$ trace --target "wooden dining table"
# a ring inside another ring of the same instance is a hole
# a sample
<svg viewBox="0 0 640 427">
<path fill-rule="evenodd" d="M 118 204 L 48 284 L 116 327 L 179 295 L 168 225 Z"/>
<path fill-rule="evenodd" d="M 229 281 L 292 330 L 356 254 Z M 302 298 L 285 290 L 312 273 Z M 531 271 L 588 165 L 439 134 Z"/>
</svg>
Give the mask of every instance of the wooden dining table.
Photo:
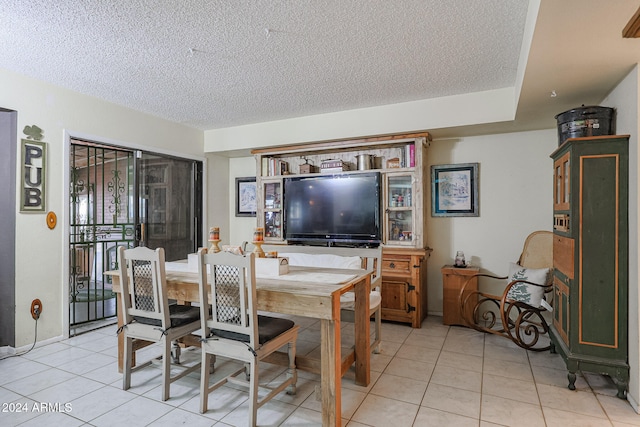
<svg viewBox="0 0 640 427">
<path fill-rule="evenodd" d="M 348 270 L 289 266 L 289 278 L 275 276 L 266 278 L 258 276 L 256 280 L 257 308 L 261 311 L 308 317 L 320 319 L 320 337 L 321 351 L 320 360 L 297 356 L 296 363 L 298 369 L 319 373 L 321 377 L 322 422 L 323 426 L 341 426 L 341 378 L 355 362 L 355 384 L 367 387 L 370 382 L 370 368 L 369 301 L 371 270 Z M 166 262 L 166 281 L 168 298 L 176 300 L 181 304 L 198 303 L 198 273 L 186 268 L 187 262 Z M 341 342 L 340 296 L 347 292 L 355 292 L 355 345 L 343 354 Z M 107 271 L 103 273 L 112 277 L 113 287 L 118 303 L 118 327 L 123 325 L 121 310 L 119 275 L 118 271 Z M 123 339 L 121 333 L 118 337 L 118 369 L 122 371 L 123 351 Z M 284 353 L 275 353 L 269 362 L 287 365 L 287 355 Z M 348 277 L 349 279 L 340 283 L 333 283 L 332 277 Z M 305 281 L 305 275 L 314 279 Z M 134 344 L 134 349 L 142 347 Z"/>
</svg>

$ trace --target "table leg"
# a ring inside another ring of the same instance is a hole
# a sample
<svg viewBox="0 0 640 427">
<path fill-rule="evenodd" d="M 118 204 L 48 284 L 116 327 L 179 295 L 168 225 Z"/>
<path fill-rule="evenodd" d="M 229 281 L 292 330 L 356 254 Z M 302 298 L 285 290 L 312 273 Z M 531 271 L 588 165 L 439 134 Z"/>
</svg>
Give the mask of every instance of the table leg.
<svg viewBox="0 0 640 427">
<path fill-rule="evenodd" d="M 355 384 L 362 386 L 368 386 L 370 382 L 370 319 L 369 310 L 370 288 L 370 276 L 355 285 L 355 320 Z"/>
<path fill-rule="evenodd" d="M 341 426 L 341 345 L 339 311 L 339 300 L 338 302 L 338 314 L 337 319 L 333 321 L 326 319 L 321 319 L 321 383 L 322 405 L 322 425 L 326 427 L 331 426 Z"/>
</svg>

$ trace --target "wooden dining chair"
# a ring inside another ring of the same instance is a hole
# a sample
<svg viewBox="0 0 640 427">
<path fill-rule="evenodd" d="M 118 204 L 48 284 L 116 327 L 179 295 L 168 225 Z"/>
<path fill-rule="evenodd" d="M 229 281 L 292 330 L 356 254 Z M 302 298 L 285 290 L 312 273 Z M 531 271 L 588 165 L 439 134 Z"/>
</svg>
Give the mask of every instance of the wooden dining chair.
<svg viewBox="0 0 640 427">
<path fill-rule="evenodd" d="M 227 382 L 249 387 L 249 426 L 255 426 L 257 421 L 257 409 L 286 388 L 288 394 L 295 394 L 296 390 L 297 375 L 295 363 L 296 343 L 299 328 L 292 320 L 261 315 L 257 314 L 256 299 L 255 254 L 238 255 L 227 252 L 209 253 L 203 248 L 198 251 L 200 312 L 203 335 L 201 346 L 202 351 L 200 397 L 200 412 L 205 413 L 208 409 L 209 394 Z M 259 380 L 259 363 L 286 344 L 288 352 L 288 367 L 286 379 L 275 385 L 260 385 Z M 210 372 L 209 368 L 212 356 L 219 356 L 234 359 L 243 363 L 244 367 L 210 385 Z M 259 397 L 259 388 L 267 392 Z"/>
<path fill-rule="evenodd" d="M 162 400 L 166 401 L 170 395 L 170 384 L 188 374 L 199 369 L 199 363 L 189 367 L 182 367 L 177 375 L 171 377 L 171 347 L 173 342 L 194 332 L 201 328 L 199 307 L 173 304 L 170 305 L 166 295 L 165 256 L 162 247 L 154 250 L 144 247 L 129 249 L 119 246 L 118 251 L 118 260 L 122 297 L 121 309 L 123 314 L 124 323 L 118 332 L 124 334 L 123 389 L 128 390 L 131 384 L 131 373 L 152 363 L 152 359 L 133 367 L 134 338 L 162 344 Z"/>
<path fill-rule="evenodd" d="M 382 298 L 381 294 L 382 280 L 382 247 L 372 248 L 329 247 L 324 246 L 284 245 L 267 245 L 262 247 L 266 251 L 277 251 L 279 256 L 289 258 L 289 265 L 294 266 L 357 269 L 366 269 L 372 271 L 371 280 L 371 291 L 369 297 L 369 316 L 374 318 L 375 326 L 373 339 L 369 348 L 375 353 L 379 353 L 381 349 L 381 342 Z M 341 296 L 341 319 L 353 323 L 355 316 L 355 296 L 352 291 Z"/>
</svg>

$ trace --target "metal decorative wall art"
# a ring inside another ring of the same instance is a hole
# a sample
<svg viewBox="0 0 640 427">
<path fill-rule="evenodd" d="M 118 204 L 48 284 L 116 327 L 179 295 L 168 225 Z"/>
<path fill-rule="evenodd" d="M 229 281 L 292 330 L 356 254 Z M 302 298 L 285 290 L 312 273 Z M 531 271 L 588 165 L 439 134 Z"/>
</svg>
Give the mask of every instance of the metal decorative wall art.
<svg viewBox="0 0 640 427">
<path fill-rule="evenodd" d="M 21 165 L 22 170 L 21 179 L 21 197 L 20 212 L 44 212 L 46 205 L 46 152 L 47 144 L 41 141 L 42 137 L 42 129 L 34 125 L 32 126 L 25 126 L 23 132 L 27 137 L 21 140 Z"/>
</svg>

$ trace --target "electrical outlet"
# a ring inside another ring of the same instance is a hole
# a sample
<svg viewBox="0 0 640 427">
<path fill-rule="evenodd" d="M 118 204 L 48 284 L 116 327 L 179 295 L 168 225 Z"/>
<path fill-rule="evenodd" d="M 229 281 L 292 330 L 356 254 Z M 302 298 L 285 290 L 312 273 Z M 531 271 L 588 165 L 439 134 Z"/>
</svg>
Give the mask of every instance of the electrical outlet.
<svg viewBox="0 0 640 427">
<path fill-rule="evenodd" d="M 42 312 L 42 304 L 40 300 L 35 298 L 32 302 L 30 311 L 31 315 L 34 320 L 38 320 L 39 317 Z"/>
</svg>

